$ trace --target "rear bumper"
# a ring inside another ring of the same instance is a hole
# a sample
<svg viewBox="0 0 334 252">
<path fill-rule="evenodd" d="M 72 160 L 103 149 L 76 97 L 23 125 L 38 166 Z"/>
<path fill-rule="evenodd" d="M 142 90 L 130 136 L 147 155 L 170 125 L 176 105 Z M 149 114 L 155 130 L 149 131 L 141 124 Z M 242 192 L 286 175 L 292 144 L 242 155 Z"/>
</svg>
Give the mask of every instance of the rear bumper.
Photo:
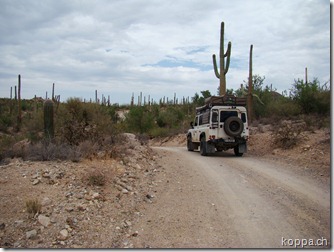
<svg viewBox="0 0 334 252">
<path fill-rule="evenodd" d="M 235 141 L 227 140 L 221 138 L 219 139 L 211 139 L 207 142 L 216 146 L 228 146 L 232 147 L 236 146 L 240 144 L 246 144 L 247 140 L 244 138 L 236 138 L 232 139 Z"/>
</svg>

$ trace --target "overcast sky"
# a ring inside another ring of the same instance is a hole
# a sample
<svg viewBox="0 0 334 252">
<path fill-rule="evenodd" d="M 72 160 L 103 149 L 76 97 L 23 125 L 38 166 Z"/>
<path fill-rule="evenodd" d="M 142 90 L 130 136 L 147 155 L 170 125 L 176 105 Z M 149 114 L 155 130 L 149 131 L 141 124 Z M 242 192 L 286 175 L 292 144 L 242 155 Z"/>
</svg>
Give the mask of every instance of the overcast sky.
<svg viewBox="0 0 334 252">
<path fill-rule="evenodd" d="M 175 92 L 179 99 L 190 96 L 202 90 L 209 90 L 212 94 L 216 94 L 219 81 L 214 74 L 212 63 L 212 54 L 219 55 L 220 22 L 225 21 L 225 51 L 228 41 L 232 41 L 231 64 L 227 76 L 227 88 L 237 89 L 248 78 L 249 48 L 253 43 L 253 73 L 265 77 L 265 85 L 272 85 L 279 92 L 290 89 L 296 78 L 304 79 L 306 66 L 309 80 L 317 77 L 322 84 L 330 80 L 330 2 L 326 0 L 197 0 L 91 0 L 87 1 L 61 0 L 0 0 L 0 97 L 10 97 L 10 87 L 17 85 L 17 75 L 21 73 L 22 83 L 22 97 L 29 99 L 35 95 L 45 97 L 46 90 L 51 95 L 52 83 L 56 85 L 55 93 L 61 95 L 62 102 L 71 97 L 94 99 L 96 89 L 99 95 L 110 96 L 112 103 L 130 103 L 132 92 L 137 98 L 140 92 L 157 100 L 164 96 L 173 98 Z"/>
</svg>

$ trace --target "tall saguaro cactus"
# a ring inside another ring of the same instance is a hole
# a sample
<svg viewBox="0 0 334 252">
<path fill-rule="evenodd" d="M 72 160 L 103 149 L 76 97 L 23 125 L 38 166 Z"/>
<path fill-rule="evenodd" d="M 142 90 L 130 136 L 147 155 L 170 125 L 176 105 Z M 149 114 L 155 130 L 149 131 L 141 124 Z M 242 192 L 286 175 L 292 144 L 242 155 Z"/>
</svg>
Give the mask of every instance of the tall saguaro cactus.
<svg viewBox="0 0 334 252">
<path fill-rule="evenodd" d="M 220 80 L 220 84 L 219 93 L 221 96 L 226 94 L 226 75 L 228 71 L 230 62 L 231 48 L 231 42 L 228 42 L 228 45 L 227 50 L 224 54 L 224 22 L 221 22 L 220 42 L 220 55 L 219 53 L 220 59 L 220 74 L 218 71 L 216 60 L 216 56 L 217 55 L 213 54 L 213 64 L 214 70 L 216 77 Z M 226 66 L 225 63 L 225 57 L 226 59 Z"/>
<path fill-rule="evenodd" d="M 248 88 L 248 92 L 244 91 L 243 90 L 243 95 L 246 95 L 247 97 L 247 113 L 249 123 L 251 123 L 252 122 L 254 113 L 253 108 L 253 97 L 257 98 L 257 100 L 260 104 L 264 105 L 264 103 L 263 103 L 258 95 L 253 93 L 253 82 L 252 65 L 253 45 L 250 46 L 249 66 Z"/>
<path fill-rule="evenodd" d="M 44 129 L 45 137 L 46 137 L 52 140 L 54 137 L 54 104 L 52 100 L 46 100 L 44 103 Z"/>
<path fill-rule="evenodd" d="M 22 122 L 22 118 L 21 101 L 21 76 L 19 73 L 18 78 L 18 95 L 17 106 L 18 110 L 17 119 L 17 131 L 20 131 Z"/>
<path fill-rule="evenodd" d="M 252 119 L 253 109 L 253 84 L 252 67 L 252 59 L 253 45 L 251 45 L 250 48 L 249 65 L 249 73 L 248 84 L 248 88 L 247 103 L 248 107 L 247 112 L 248 110 L 248 120 L 251 124 L 253 117 Z"/>
</svg>

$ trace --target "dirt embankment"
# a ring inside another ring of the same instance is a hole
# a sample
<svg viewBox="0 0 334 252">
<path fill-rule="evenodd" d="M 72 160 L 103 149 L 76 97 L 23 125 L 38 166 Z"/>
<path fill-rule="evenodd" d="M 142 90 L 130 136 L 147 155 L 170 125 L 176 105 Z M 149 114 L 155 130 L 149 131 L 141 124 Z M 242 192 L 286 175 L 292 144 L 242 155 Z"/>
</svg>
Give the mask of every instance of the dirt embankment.
<svg viewBox="0 0 334 252">
<path fill-rule="evenodd" d="M 328 168 L 330 165 L 330 133 L 329 129 L 324 129 L 309 131 L 305 131 L 301 133 L 297 145 L 290 149 L 283 149 L 278 147 L 273 144 L 273 125 L 260 125 L 257 127 L 250 127 L 250 137 L 248 143 L 248 151 L 247 156 L 252 156 L 276 160 L 281 160 L 281 161 L 304 167 L 304 169 L 322 176 L 330 176 Z M 150 140 L 150 146 L 171 147 L 186 147 L 186 134 L 178 134 L 180 135 Z"/>
<path fill-rule="evenodd" d="M 142 207 L 154 201 L 153 195 L 155 190 L 154 177 L 160 171 L 155 162 L 156 158 L 149 147 L 143 145 L 131 134 L 125 134 L 121 154 L 116 158 L 111 158 L 108 152 L 99 153 L 97 157 L 91 160 L 84 160 L 78 163 L 68 161 L 50 162 L 33 162 L 16 159 L 10 160 L 9 164 L 1 166 L 0 193 L 0 246 L 4 248 L 101 248 L 124 247 L 128 245 L 122 243 L 123 237 L 138 235 L 132 228 L 133 218 L 141 215 Z M 28 200 L 38 200 L 41 205 L 41 211 L 34 216 L 27 212 L 26 204 Z M 93 183 L 100 179 L 105 185 L 98 186 Z"/>
</svg>

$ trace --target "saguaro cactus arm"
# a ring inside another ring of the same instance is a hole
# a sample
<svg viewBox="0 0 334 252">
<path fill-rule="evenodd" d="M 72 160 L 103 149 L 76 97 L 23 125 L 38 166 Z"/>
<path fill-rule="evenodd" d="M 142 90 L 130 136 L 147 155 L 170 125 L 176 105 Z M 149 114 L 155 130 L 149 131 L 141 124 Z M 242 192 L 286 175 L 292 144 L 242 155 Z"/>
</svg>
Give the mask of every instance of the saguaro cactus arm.
<svg viewBox="0 0 334 252">
<path fill-rule="evenodd" d="M 211 56 L 213 57 L 213 61 L 214 71 L 217 78 L 220 79 L 220 75 L 218 71 L 216 60 L 216 55 L 214 54 Z"/>
<path fill-rule="evenodd" d="M 241 97 L 247 96 L 246 97 L 250 94 L 245 90 L 245 88 L 243 86 L 240 88 L 241 93 Z M 263 106 L 264 104 L 257 94 L 253 94 L 252 92 L 251 96 L 257 98 L 258 102 L 259 101 Z"/>
<path fill-rule="evenodd" d="M 228 47 L 226 53 L 225 52 L 224 57 L 226 57 L 226 66 L 224 72 L 225 76 L 227 74 L 229 67 L 230 63 L 231 47 L 232 46 L 230 41 L 228 44 Z"/>
<path fill-rule="evenodd" d="M 264 104 L 261 100 L 258 95 L 254 94 L 251 95 L 256 98 L 257 98 L 258 102 L 259 101 L 263 106 Z"/>
</svg>

